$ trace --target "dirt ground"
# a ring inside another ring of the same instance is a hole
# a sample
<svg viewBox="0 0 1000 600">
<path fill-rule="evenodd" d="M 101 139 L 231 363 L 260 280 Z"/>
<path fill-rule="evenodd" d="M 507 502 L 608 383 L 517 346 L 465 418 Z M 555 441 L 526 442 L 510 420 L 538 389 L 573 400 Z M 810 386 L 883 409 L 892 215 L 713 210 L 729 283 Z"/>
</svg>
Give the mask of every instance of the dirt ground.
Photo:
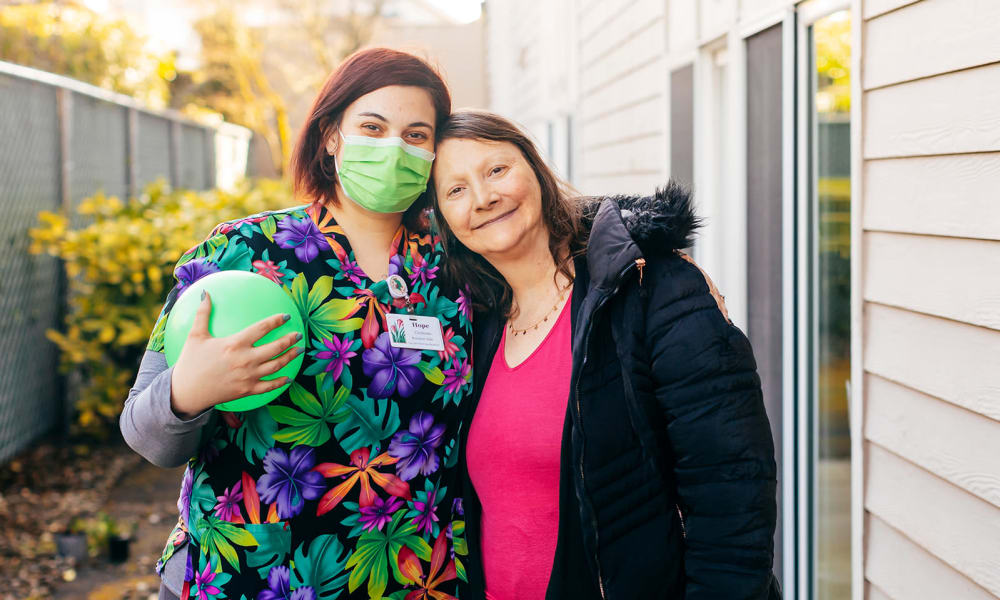
<svg viewBox="0 0 1000 600">
<path fill-rule="evenodd" d="M 160 582 L 154 571 L 154 566 L 177 519 L 176 501 L 183 473 L 183 467 L 176 469 L 161 469 L 144 461 L 124 476 L 114 488 L 103 508 L 104 511 L 116 518 L 130 518 L 138 521 L 138 529 L 130 548 L 130 559 L 121 565 L 112 564 L 103 557 L 94 563 L 78 568 L 75 580 L 57 585 L 52 598 L 59 600 L 93 600 L 156 599 Z"/>
<path fill-rule="evenodd" d="M 160 469 L 146 462 L 123 444 L 109 443 L 68 442 L 60 438 L 40 441 L 0 467 L 0 576 L 6 584 L 0 588 L 0 600 L 146 600 L 157 595 L 159 583 L 153 567 L 177 518 L 176 505 L 183 469 Z M 118 525 L 135 523 L 129 559 L 119 565 L 108 561 L 107 548 L 94 547 L 91 555 L 82 561 L 58 555 L 57 536 L 77 524 L 98 527 L 109 517 Z"/>
</svg>

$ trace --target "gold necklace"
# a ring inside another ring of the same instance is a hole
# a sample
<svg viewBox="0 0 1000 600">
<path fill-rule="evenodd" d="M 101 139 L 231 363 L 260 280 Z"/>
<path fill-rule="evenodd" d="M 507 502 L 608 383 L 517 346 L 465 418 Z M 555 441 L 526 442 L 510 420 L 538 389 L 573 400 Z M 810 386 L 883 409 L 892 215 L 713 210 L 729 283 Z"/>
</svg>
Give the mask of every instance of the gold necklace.
<svg viewBox="0 0 1000 600">
<path fill-rule="evenodd" d="M 514 329 L 512 320 L 508 322 L 508 328 L 515 338 L 517 335 L 524 335 L 530 330 L 536 330 L 543 322 L 547 322 L 548 318 L 557 310 L 562 306 L 566 292 L 570 288 L 566 287 L 561 291 L 556 302 L 550 310 L 545 314 L 543 318 L 531 325 L 523 329 Z"/>
</svg>

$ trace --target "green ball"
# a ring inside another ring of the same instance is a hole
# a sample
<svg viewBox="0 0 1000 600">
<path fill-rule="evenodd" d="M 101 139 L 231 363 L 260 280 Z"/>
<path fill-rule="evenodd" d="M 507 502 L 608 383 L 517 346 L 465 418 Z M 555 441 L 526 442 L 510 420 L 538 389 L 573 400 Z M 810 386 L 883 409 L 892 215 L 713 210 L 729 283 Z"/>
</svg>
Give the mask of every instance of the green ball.
<svg viewBox="0 0 1000 600">
<path fill-rule="evenodd" d="M 304 324 L 296 304 L 282 287 L 264 276 L 244 271 L 221 271 L 202 277 L 185 289 L 175 303 L 168 316 L 164 334 L 165 354 L 168 365 L 175 365 L 192 326 L 196 312 L 200 304 L 202 292 L 206 290 L 211 299 L 212 307 L 209 323 L 209 331 L 213 337 L 224 337 L 234 334 L 259 321 L 277 314 L 290 314 L 290 319 L 261 338 L 254 346 L 268 343 L 290 333 L 302 333 L 302 339 L 293 346 L 306 347 L 306 334 Z M 247 411 L 263 406 L 277 397 L 288 388 L 290 383 L 272 391 L 243 397 L 220 404 L 216 408 L 227 411 Z M 302 366 L 304 354 L 300 354 L 277 372 L 261 379 L 268 380 L 287 377 L 293 381 Z"/>
</svg>

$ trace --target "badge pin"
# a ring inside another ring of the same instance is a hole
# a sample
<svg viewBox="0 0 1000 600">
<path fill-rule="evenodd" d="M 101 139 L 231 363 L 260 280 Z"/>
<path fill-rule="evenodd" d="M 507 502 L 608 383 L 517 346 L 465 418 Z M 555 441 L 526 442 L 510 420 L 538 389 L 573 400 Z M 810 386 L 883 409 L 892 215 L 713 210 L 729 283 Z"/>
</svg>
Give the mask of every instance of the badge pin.
<svg viewBox="0 0 1000 600">
<path fill-rule="evenodd" d="M 406 299 L 408 296 L 408 287 L 404 279 L 399 274 L 392 274 L 387 277 L 386 280 L 390 296 L 397 299 Z"/>
<path fill-rule="evenodd" d="M 391 297 L 398 301 L 403 301 L 406 311 L 411 314 L 415 311 L 411 301 L 408 287 L 404 278 L 396 273 L 388 276 L 385 280 Z"/>
</svg>

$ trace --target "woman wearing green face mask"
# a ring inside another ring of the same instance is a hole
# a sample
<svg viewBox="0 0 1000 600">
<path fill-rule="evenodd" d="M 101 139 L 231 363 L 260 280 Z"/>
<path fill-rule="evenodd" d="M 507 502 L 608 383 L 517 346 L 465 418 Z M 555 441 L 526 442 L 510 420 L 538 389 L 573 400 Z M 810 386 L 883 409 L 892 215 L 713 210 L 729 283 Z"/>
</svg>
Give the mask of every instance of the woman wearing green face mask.
<svg viewBox="0 0 1000 600">
<path fill-rule="evenodd" d="M 435 129 L 450 113 L 450 97 L 440 77 L 421 59 L 385 48 L 353 54 L 326 82 L 301 133 L 291 164 L 296 193 L 303 205 L 219 224 L 203 243 L 182 256 L 175 271 L 177 284 L 168 296 L 120 422 L 127 443 L 151 462 L 168 468 L 188 463 L 178 502 L 180 517 L 157 566 L 162 577 L 161 598 L 396 598 L 418 589 L 450 599 L 465 575 L 462 509 L 455 471 L 458 459 L 459 407 L 471 389 L 471 308 L 463 292 L 439 287 L 441 244 L 426 230 L 425 190 L 434 155 Z M 283 386 L 287 380 L 261 381 L 297 355 L 294 336 L 257 348 L 253 342 L 285 321 L 279 314 L 230 337 L 214 338 L 207 332 L 212 298 L 203 297 L 192 333 L 174 367 L 167 368 L 163 355 L 162 325 L 178 297 L 199 277 L 223 269 L 244 269 L 277 282 L 295 298 L 307 327 L 304 364 L 289 388 L 269 404 L 249 412 L 218 412 L 216 404 Z"/>
</svg>

